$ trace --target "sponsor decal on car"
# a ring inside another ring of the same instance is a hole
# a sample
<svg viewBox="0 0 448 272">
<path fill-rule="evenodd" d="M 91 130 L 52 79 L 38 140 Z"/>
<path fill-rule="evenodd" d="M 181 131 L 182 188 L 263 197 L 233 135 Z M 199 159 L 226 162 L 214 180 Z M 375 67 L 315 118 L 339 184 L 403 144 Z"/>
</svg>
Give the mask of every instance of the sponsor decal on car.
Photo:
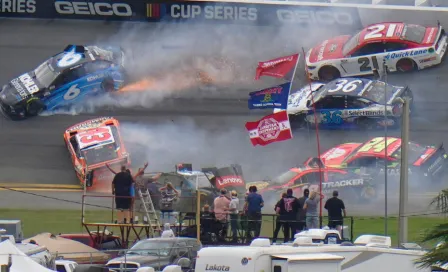
<svg viewBox="0 0 448 272">
<path fill-rule="evenodd" d="M 380 116 L 384 115 L 384 111 L 378 110 L 349 110 L 348 112 L 348 116 Z"/>
<path fill-rule="evenodd" d="M 343 156 L 345 153 L 346 155 L 346 150 L 345 150 L 341 148 L 334 148 L 329 151 L 330 152 L 325 153 L 323 157 L 321 157 L 325 160 L 329 160 L 337 158 Z"/>
<path fill-rule="evenodd" d="M 33 94 L 39 91 L 39 89 L 35 82 L 33 80 L 28 74 L 24 74 L 20 76 L 19 79 L 21 82 L 25 87 L 30 94 Z"/>
<path fill-rule="evenodd" d="M 320 46 L 318 57 L 317 60 L 320 61 L 325 57 L 323 57 L 325 49 L 325 48 L 329 41 L 327 40 L 326 40 L 321 44 L 321 48 Z"/>
<path fill-rule="evenodd" d="M 72 131 L 82 129 L 88 128 L 92 128 L 96 127 L 104 121 L 111 119 L 111 117 L 102 117 L 104 118 L 99 118 L 87 121 L 78 125 L 76 125 L 72 127 L 69 128 L 68 131 Z"/>
<path fill-rule="evenodd" d="M 401 58 L 407 57 L 411 57 L 423 55 L 429 53 L 428 49 L 421 49 L 419 50 L 411 51 L 395 53 L 390 53 L 385 56 L 385 60 Z"/>
<path fill-rule="evenodd" d="M 322 183 L 323 187 L 322 189 L 338 188 L 342 187 L 355 186 L 363 185 L 364 184 L 364 180 L 362 179 L 354 179 L 350 180 L 346 180 L 333 182 L 328 182 Z"/>
<path fill-rule="evenodd" d="M 217 180 L 219 187 L 224 187 L 233 185 L 237 184 L 239 185 L 244 184 L 244 182 L 241 177 L 237 176 L 231 176 L 227 177 L 218 177 Z"/>
<path fill-rule="evenodd" d="M 87 79 L 88 82 L 90 82 L 104 77 L 104 74 L 102 73 L 97 75 L 91 76 L 90 75 Z"/>
<path fill-rule="evenodd" d="M 432 56 L 434 57 L 427 58 L 420 60 L 419 59 L 419 63 L 423 63 L 433 61 L 434 61 L 438 58 L 436 56 Z"/>
</svg>

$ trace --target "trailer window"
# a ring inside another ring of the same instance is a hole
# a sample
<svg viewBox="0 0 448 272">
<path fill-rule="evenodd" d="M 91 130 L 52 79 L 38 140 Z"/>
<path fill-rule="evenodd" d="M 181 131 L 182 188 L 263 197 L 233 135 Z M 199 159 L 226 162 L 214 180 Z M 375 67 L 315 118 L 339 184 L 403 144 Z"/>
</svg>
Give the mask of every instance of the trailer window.
<svg viewBox="0 0 448 272">
<path fill-rule="evenodd" d="M 282 271 L 282 267 L 278 265 L 275 265 L 274 267 L 274 271 L 272 272 L 281 272 Z"/>
</svg>

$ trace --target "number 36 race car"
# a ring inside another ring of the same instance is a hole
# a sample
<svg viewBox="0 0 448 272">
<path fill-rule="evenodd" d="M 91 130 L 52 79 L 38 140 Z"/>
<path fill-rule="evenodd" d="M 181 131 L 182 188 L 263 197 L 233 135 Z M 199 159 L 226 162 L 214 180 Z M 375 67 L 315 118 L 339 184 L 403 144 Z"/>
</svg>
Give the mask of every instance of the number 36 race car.
<svg viewBox="0 0 448 272">
<path fill-rule="evenodd" d="M 353 36 L 341 36 L 326 40 L 314 48 L 308 51 L 306 58 L 306 63 L 310 78 L 314 80 L 330 80 L 341 77 L 357 76 L 362 75 L 372 75 L 374 70 L 383 71 L 382 64 L 384 60 L 390 72 L 405 72 L 427 68 L 441 63 L 446 52 L 447 44 L 447 36 L 441 26 L 436 26 L 426 27 L 418 25 L 399 23 L 380 23 L 378 24 L 370 25 Z"/>
<path fill-rule="evenodd" d="M 120 135 L 118 120 L 111 117 L 104 117 L 86 121 L 75 125 L 67 129 L 64 134 L 64 140 L 72 159 L 76 174 L 82 184 L 86 183 L 86 187 L 91 187 L 97 191 L 104 189 L 110 192 L 111 188 L 111 182 L 114 174 L 107 169 L 106 163 L 117 172 L 121 165 L 130 165 L 130 159 Z"/>
<path fill-rule="evenodd" d="M 24 74 L 12 80 L 7 84 L 3 86 L 0 92 L 0 105 L 3 112 L 10 117 L 22 119 L 23 118 L 37 115 L 44 110 L 53 110 L 61 106 L 69 106 L 81 100 L 87 96 L 101 92 L 113 91 L 121 87 L 124 83 L 125 76 L 123 67 L 124 61 L 124 55 L 121 49 L 106 48 L 101 48 L 97 46 L 90 46 L 68 45 L 64 51 L 52 57 L 41 64 L 34 70 Z"/>
<path fill-rule="evenodd" d="M 290 118 L 291 124 L 294 128 L 302 127 L 308 124 L 310 128 L 313 128 L 316 121 L 322 128 L 350 128 L 373 129 L 386 126 L 391 127 L 399 127 L 402 113 L 402 104 L 398 98 L 408 97 L 411 102 L 410 108 L 412 112 L 413 104 L 413 95 L 409 87 L 394 86 L 381 81 L 357 78 L 346 78 L 344 79 L 337 79 L 326 84 L 316 82 L 306 86 L 294 93 L 290 94 L 287 107 L 287 112 Z M 384 116 L 385 114 L 385 103 L 387 106 L 387 114 L 388 118 L 386 123 Z M 275 109 L 274 112 L 282 111 L 280 109 Z"/>
</svg>

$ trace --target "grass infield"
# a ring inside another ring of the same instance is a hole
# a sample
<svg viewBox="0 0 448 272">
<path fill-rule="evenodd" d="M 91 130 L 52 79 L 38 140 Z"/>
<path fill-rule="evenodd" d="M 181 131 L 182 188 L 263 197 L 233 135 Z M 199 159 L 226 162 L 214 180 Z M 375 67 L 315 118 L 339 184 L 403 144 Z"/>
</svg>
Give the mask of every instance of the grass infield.
<svg viewBox="0 0 448 272">
<path fill-rule="evenodd" d="M 86 232 L 81 223 L 81 212 L 72 210 L 32 210 L 10 209 L 0 209 L 0 219 L 18 219 L 22 221 L 24 237 L 30 237 L 43 232 L 49 232 L 54 234 L 65 233 L 75 233 Z M 439 224 L 448 222 L 446 217 L 409 217 L 408 222 L 408 238 L 409 242 L 419 242 L 422 233 L 432 227 Z M 359 235 L 366 234 L 371 234 L 384 235 L 384 218 L 380 217 L 354 217 L 353 231 L 355 240 Z M 111 219 L 111 213 L 102 211 L 86 211 L 86 222 L 95 223 L 110 223 Z M 388 236 L 392 237 L 393 243 L 395 246 L 397 242 L 398 218 L 388 218 Z M 272 237 L 273 227 L 272 217 L 267 216 L 263 218 L 262 231 L 262 236 Z M 119 231 L 112 228 L 111 231 L 119 234 Z M 326 224 L 326 219 L 323 223 Z"/>
</svg>

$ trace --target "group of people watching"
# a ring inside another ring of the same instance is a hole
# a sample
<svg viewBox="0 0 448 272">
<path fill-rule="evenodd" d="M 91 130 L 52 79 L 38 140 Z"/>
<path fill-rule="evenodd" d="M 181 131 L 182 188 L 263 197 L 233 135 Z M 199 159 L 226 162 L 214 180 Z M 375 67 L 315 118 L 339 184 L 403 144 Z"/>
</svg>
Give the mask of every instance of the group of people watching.
<svg viewBox="0 0 448 272">
<path fill-rule="evenodd" d="M 284 243 L 294 239 L 294 235 L 297 233 L 307 229 L 315 229 L 319 228 L 319 210 L 318 212 L 319 203 L 324 197 L 321 193 L 313 191 L 310 193 L 309 189 L 305 189 L 302 197 L 298 198 L 294 197 L 292 189 L 288 189 L 286 193 L 283 193 L 281 199 L 276 204 L 274 208 L 277 215 L 276 225 L 273 238 L 273 243 L 276 243 L 279 232 L 283 227 L 284 235 Z M 346 217 L 345 203 L 338 197 L 338 191 L 333 191 L 333 197 L 327 200 L 324 207 L 328 212 L 329 221 L 327 226 L 331 229 L 338 229 L 340 232 L 343 225 L 343 216 Z"/>
</svg>

